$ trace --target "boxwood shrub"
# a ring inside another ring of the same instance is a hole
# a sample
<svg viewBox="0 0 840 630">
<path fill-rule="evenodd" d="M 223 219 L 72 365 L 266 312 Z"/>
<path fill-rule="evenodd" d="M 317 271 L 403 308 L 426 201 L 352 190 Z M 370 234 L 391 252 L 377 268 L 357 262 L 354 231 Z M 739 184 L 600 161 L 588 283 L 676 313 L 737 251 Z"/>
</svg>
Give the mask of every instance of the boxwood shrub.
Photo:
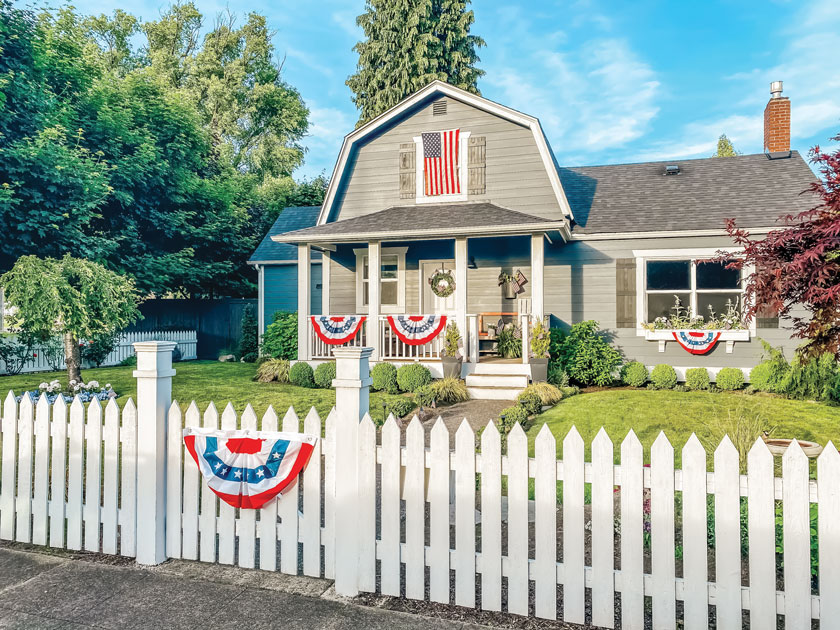
<svg viewBox="0 0 840 630">
<path fill-rule="evenodd" d="M 666 364 L 658 364 L 652 371 L 650 377 L 651 382 L 656 389 L 672 389 L 677 383 L 677 376 L 673 367 Z"/>
<path fill-rule="evenodd" d="M 409 398 L 400 396 L 390 399 L 385 403 L 386 415 L 391 414 L 398 418 L 401 418 L 411 412 L 415 407 L 415 401 Z"/>
<path fill-rule="evenodd" d="M 716 384 L 720 389 L 729 391 L 741 389 L 744 384 L 744 375 L 740 368 L 722 368 L 717 375 Z"/>
<path fill-rule="evenodd" d="M 624 365 L 621 370 L 621 381 L 626 385 L 634 387 L 643 387 L 648 380 L 649 375 L 646 366 L 640 362 L 636 361 L 632 361 Z"/>
<path fill-rule="evenodd" d="M 533 392 L 529 392 L 523 391 L 516 399 L 519 406 L 523 407 L 526 411 L 528 415 L 535 415 L 540 413 L 542 408 L 542 400 L 539 395 Z"/>
<path fill-rule="evenodd" d="M 327 362 L 319 365 L 314 372 L 314 382 L 319 388 L 328 389 L 332 387 L 332 382 L 336 377 L 336 362 Z"/>
<path fill-rule="evenodd" d="M 708 370 L 705 368 L 699 367 L 686 370 L 686 386 L 692 390 L 708 390 L 710 387 L 710 378 Z"/>
<path fill-rule="evenodd" d="M 292 384 L 300 387 L 311 388 L 315 386 L 313 370 L 309 364 L 304 362 L 297 362 L 291 368 L 289 374 L 289 382 Z"/>
<path fill-rule="evenodd" d="M 375 365 L 371 371 L 372 388 L 377 391 L 383 391 L 390 394 L 397 394 L 399 390 L 397 384 L 397 371 L 396 367 L 389 363 L 382 362 Z"/>
<path fill-rule="evenodd" d="M 524 429 L 528 419 L 528 412 L 522 405 L 516 405 L 503 409 L 500 414 L 499 427 L 501 433 L 507 435 L 516 423 L 520 423 Z"/>
<path fill-rule="evenodd" d="M 404 392 L 415 392 L 422 387 L 431 383 L 431 374 L 429 369 L 421 364 L 416 363 L 401 366 L 397 371 L 396 379 L 399 389 Z"/>
</svg>

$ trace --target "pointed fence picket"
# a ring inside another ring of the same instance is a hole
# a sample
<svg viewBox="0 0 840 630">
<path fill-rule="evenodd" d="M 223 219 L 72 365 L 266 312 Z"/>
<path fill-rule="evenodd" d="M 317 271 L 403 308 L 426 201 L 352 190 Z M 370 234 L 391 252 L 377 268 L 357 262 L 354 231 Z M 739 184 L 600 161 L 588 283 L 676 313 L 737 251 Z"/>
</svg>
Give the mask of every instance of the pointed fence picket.
<svg viewBox="0 0 840 630">
<path fill-rule="evenodd" d="M 661 434 L 650 449 L 650 468 L 644 467 L 644 448 L 631 431 L 618 448 L 602 429 L 593 440 L 589 462 L 581 435 L 574 427 L 562 439 L 562 459 L 557 458 L 558 437 L 542 426 L 529 457 L 527 436 L 518 424 L 504 438 L 491 422 L 478 439 L 468 423 L 460 423 L 450 451 L 450 432 L 439 418 L 428 436 L 417 418 L 404 427 L 391 416 L 380 430 L 366 414 L 358 425 L 358 490 L 354 504 L 358 529 L 358 589 L 363 591 L 474 607 L 480 579 L 480 608 L 611 628 L 618 616 L 624 629 L 705 628 L 713 606 L 719 628 L 738 628 L 746 610 L 753 627 L 773 627 L 779 614 L 787 628 L 808 627 L 813 618 L 829 629 L 840 619 L 840 495 L 840 455 L 830 443 L 816 462 L 816 479 L 810 479 L 808 460 L 795 442 L 782 457 L 782 477 L 774 478 L 774 458 L 760 439 L 749 452 L 744 475 L 733 443 L 726 437 L 711 456 L 693 434 L 681 451 L 682 470 L 675 470 L 673 445 Z M 137 527 L 144 527 L 144 515 L 136 512 L 138 464 L 137 410 L 130 400 L 121 410 L 115 402 L 33 402 L 27 394 L 19 402 L 11 394 L 4 399 L 0 424 L 0 539 L 135 557 Z M 255 512 L 218 504 L 183 445 L 184 426 L 271 431 L 281 428 L 271 407 L 260 418 L 249 404 L 240 414 L 229 404 L 220 415 L 212 403 L 203 412 L 193 403 L 184 409 L 175 401 L 167 412 L 166 556 L 320 577 L 335 574 L 336 476 L 335 424 L 343 419 L 335 410 L 324 420 L 312 409 L 303 420 L 303 432 L 320 436 L 308 467 L 280 499 Z M 812 513 L 818 512 L 818 580 L 811 576 Z M 776 515 L 781 521 L 783 583 L 777 584 Z M 292 408 L 284 413 L 282 430 L 301 431 L 300 417 Z M 678 574 L 674 555 L 682 544 L 682 573 Z M 650 544 L 650 570 L 645 570 L 645 539 Z M 713 548 L 706 541 L 710 521 L 715 535 Z M 646 619 L 645 598 L 650 598 L 652 619 Z M 714 559 L 714 575 L 709 578 L 709 556 Z M 750 545 L 742 551 L 742 528 Z M 591 617 L 584 616 L 588 599 Z"/>
</svg>

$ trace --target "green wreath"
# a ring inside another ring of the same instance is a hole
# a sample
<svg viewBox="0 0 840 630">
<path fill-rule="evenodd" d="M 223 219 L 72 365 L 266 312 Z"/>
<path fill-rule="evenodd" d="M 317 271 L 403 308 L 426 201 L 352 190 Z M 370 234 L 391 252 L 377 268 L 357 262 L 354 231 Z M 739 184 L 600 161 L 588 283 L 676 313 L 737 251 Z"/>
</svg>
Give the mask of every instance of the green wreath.
<svg viewBox="0 0 840 630">
<path fill-rule="evenodd" d="M 436 272 L 430 277 L 428 281 L 431 287 L 432 292 L 438 297 L 442 298 L 446 298 L 452 295 L 455 289 L 455 281 L 451 272 L 442 268 Z"/>
</svg>

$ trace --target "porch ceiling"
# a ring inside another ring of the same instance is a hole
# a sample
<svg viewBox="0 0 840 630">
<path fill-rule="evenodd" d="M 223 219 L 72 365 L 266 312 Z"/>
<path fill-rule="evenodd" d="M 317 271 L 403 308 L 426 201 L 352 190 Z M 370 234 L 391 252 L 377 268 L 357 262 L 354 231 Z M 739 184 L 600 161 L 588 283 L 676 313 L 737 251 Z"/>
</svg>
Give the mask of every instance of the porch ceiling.
<svg viewBox="0 0 840 630">
<path fill-rule="evenodd" d="M 272 240 L 279 243 L 332 243 L 377 240 L 448 238 L 459 236 L 492 236 L 554 231 L 560 232 L 565 240 L 569 233 L 568 223 L 564 220 L 551 221 L 488 203 L 481 203 L 396 206 L 371 214 L 272 236 Z"/>
</svg>

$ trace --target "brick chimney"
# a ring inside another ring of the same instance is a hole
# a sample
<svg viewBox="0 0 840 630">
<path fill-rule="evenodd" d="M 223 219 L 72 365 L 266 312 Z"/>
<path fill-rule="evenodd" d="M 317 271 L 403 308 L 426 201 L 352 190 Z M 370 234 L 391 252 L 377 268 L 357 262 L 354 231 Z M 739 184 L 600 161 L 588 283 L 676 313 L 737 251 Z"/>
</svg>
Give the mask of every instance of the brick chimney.
<svg viewBox="0 0 840 630">
<path fill-rule="evenodd" d="M 771 97 L 764 110 L 764 152 L 769 153 L 786 152 L 790 151 L 790 100 L 782 95 L 783 81 L 773 81 L 771 85 Z"/>
</svg>

